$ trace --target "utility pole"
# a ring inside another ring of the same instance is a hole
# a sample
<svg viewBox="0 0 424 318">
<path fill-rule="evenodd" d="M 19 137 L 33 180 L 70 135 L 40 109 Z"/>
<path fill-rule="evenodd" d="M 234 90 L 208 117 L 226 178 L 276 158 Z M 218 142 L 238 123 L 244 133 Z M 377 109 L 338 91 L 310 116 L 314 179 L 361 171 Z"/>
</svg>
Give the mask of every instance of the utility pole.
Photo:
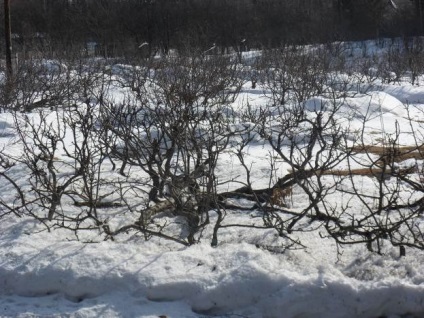
<svg viewBox="0 0 424 318">
<path fill-rule="evenodd" d="M 7 76 L 10 77 L 13 75 L 12 62 L 12 54 L 11 31 L 10 10 L 10 0 L 4 0 L 4 11 L 5 31 L 6 53 L 6 66 Z"/>
<path fill-rule="evenodd" d="M 424 26 L 423 13 L 424 9 L 423 6 L 423 2 L 422 0 L 418 0 L 418 9 L 419 13 L 420 27 L 420 32 L 422 36 L 424 33 Z"/>
</svg>

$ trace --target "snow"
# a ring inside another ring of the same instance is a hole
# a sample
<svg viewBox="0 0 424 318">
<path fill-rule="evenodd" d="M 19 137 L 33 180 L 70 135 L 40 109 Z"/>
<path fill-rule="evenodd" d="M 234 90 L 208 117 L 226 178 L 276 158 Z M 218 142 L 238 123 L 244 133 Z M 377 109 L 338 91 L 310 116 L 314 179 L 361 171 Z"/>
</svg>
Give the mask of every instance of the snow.
<svg viewBox="0 0 424 318">
<path fill-rule="evenodd" d="M 382 256 L 369 254 L 359 248 L 351 248 L 338 260 L 332 242 L 310 239 L 311 246 L 305 251 L 289 251 L 274 254 L 247 243 L 226 243 L 214 249 L 206 241 L 191 247 L 178 248 L 166 242 L 144 242 L 133 239 L 124 242 L 87 244 L 76 242 L 65 242 L 53 233 L 30 234 L 27 228 L 32 226 L 30 221 L 18 225 L 14 220 L 6 219 L 6 233 L 2 234 L 0 244 L 0 280 L 2 287 L 0 305 L 2 317 L 158 317 L 162 315 L 169 317 L 237 316 L 248 317 L 376 317 L 386 315 L 394 316 L 408 313 L 416 318 L 424 313 L 424 271 L 421 265 L 422 253 L 408 253 L 406 257 L 400 259 L 393 250 Z"/>
<path fill-rule="evenodd" d="M 104 241 L 99 237 L 90 243 L 78 241 L 72 232 L 54 228 L 50 233 L 43 226 L 27 216 L 5 215 L 0 221 L 0 317 L 169 317 L 180 318 L 231 317 L 268 318 L 321 317 L 325 318 L 360 317 L 424 317 L 424 251 L 407 248 L 406 257 L 399 257 L 399 249 L 383 243 L 382 255 L 370 253 L 364 245 L 337 247 L 332 239 L 320 237 L 321 229 L 296 233 L 306 248 L 293 250 L 281 248 L 281 239 L 271 229 L 261 230 L 228 227 L 219 229 L 220 244 L 211 248 L 212 227 L 206 228 L 198 244 L 187 247 L 156 237 L 146 240 L 133 232 L 117 237 L 115 241 Z M 306 100 L 303 108 L 312 115 L 338 107 L 339 120 L 351 131 L 358 131 L 365 122 L 364 137 L 367 144 L 380 144 L 376 136 L 383 138 L 394 133 L 401 127 L 400 145 L 414 145 L 412 132 L 420 126 L 411 127 L 408 116 L 418 114 L 424 106 L 424 86 L 400 85 L 379 85 L 364 93 L 356 93 L 346 98 L 334 101 L 319 96 Z M 247 165 L 252 168 L 253 186 L 257 188 L 269 186 L 271 173 L 269 163 L 274 154 L 269 147 L 255 139 L 245 150 Z M 0 115 L 0 143 L 5 152 L 18 155 L 22 149 L 11 143 L 16 136 L 12 114 L 4 113 Z M 231 151 L 221 157 L 217 172 L 223 180 L 236 180 L 245 174 Z M 245 85 L 234 108 L 242 101 L 249 101 L 249 106 L 255 109 L 268 102 L 264 88 L 253 89 Z M 234 210 L 225 217 L 226 224 L 249 223 L 255 216 L 253 211 Z M 23 183 L 28 172 L 20 165 L 11 168 L 10 174 Z M 285 175 L 290 167 L 276 161 L 274 179 Z M 12 199 L 14 195 L 13 188 L 7 184 L 0 184 L 0 191 Z M 301 207 L 305 198 L 295 187 L 292 200 Z M 359 177 L 365 193 L 373 188 L 373 180 Z M 228 182 L 221 186 L 224 191 L 236 188 L 240 184 Z M 261 53 L 254 52 L 243 56 L 249 61 Z M 335 195 L 334 202 L 349 205 L 339 196 Z M 357 163 L 370 159 L 359 154 Z M 116 69 L 117 73 L 126 71 L 123 65 Z M 36 114 L 29 114 L 36 123 L 39 119 Z M 56 117 L 53 112 L 48 119 L 53 123 Z M 239 206 L 248 205 L 242 200 L 237 200 Z M 216 213 L 211 212 L 212 224 L 216 218 Z M 46 67 L 56 67 L 55 63 L 46 63 Z M 114 223 L 112 211 L 107 211 Z M 164 221 L 174 219 L 165 215 Z"/>
</svg>

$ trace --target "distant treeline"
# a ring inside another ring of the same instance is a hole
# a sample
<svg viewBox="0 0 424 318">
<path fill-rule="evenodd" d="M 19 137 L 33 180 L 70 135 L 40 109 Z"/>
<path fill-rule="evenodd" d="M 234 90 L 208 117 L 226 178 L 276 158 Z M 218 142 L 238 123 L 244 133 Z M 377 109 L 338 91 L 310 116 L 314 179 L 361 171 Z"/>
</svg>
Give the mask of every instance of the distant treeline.
<svg viewBox="0 0 424 318">
<path fill-rule="evenodd" d="M 141 50 L 148 54 L 158 50 L 166 52 L 172 49 L 182 50 L 195 47 L 202 51 L 214 47 L 221 51 L 246 49 L 277 46 L 283 43 L 311 43 L 341 40 L 360 40 L 369 38 L 420 35 L 423 30 L 423 0 L 215 0 L 13 0 L 12 4 L 12 29 L 15 51 L 40 49 L 54 51 L 67 50 L 71 47 L 87 47 L 87 43 L 92 43 L 91 48 L 98 54 L 111 56 L 126 54 L 139 54 Z"/>
</svg>

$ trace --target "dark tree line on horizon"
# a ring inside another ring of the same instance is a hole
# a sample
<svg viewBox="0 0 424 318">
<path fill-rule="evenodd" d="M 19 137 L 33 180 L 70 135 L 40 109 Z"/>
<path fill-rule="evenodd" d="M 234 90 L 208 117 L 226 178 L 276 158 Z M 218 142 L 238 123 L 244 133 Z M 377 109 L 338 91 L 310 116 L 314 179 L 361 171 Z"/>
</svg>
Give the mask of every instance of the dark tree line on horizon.
<svg viewBox="0 0 424 318">
<path fill-rule="evenodd" d="M 96 43 L 97 54 L 107 56 L 139 54 L 141 43 L 149 43 L 143 49 L 150 54 L 159 50 L 165 53 L 171 49 L 183 50 L 195 47 L 201 50 L 206 50 L 213 46 L 218 47 L 220 51 L 275 47 L 283 43 L 298 44 L 325 42 L 340 40 L 360 40 L 381 37 L 414 36 L 423 34 L 422 12 L 423 0 L 303 0 L 143 0 L 16 0 L 11 3 L 13 43 L 15 52 L 20 51 L 39 49 L 45 52 L 69 51 L 70 47 L 85 47 L 89 42 Z"/>
</svg>

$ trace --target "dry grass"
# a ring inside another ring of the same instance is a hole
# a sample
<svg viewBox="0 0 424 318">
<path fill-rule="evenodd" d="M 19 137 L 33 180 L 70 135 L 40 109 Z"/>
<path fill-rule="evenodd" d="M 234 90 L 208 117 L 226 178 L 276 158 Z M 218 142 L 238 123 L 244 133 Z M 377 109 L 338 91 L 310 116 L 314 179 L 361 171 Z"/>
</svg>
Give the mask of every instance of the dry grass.
<svg viewBox="0 0 424 318">
<path fill-rule="evenodd" d="M 394 162 L 398 163 L 409 159 L 424 160 L 424 145 L 418 146 L 405 146 L 393 148 L 381 146 L 365 145 L 367 146 L 356 146 L 350 149 L 354 153 L 362 153 L 379 156 L 374 163 L 362 168 L 350 169 L 336 169 L 326 170 L 306 171 L 311 177 L 316 176 L 328 175 L 337 176 L 365 176 L 385 179 L 394 176 L 406 176 L 417 172 L 421 174 L 421 171 L 416 166 L 400 169 L 393 171 L 389 168 L 390 164 Z M 272 194 L 272 199 L 275 201 L 276 205 L 285 204 L 286 196 L 278 192 Z M 289 174 L 293 174 L 293 170 L 288 170 Z"/>
<path fill-rule="evenodd" d="M 373 154 L 379 156 L 383 159 L 390 159 L 389 158 L 395 162 L 401 162 L 410 159 L 415 159 L 420 160 L 424 159 L 424 145 L 418 146 L 410 146 L 394 147 L 396 148 L 391 147 L 377 146 L 368 145 L 366 146 L 356 146 L 350 149 L 355 153 L 364 153 Z"/>
<path fill-rule="evenodd" d="M 321 173 L 325 175 L 348 176 L 351 175 L 377 177 L 387 176 L 393 173 L 387 166 L 383 173 L 383 167 L 385 163 L 394 162 L 398 163 L 410 159 L 415 159 L 420 160 L 424 159 L 424 145 L 418 146 L 413 146 L 391 147 L 383 146 L 368 145 L 364 146 L 357 146 L 350 149 L 355 153 L 373 154 L 381 158 L 376 161 L 376 165 L 374 166 L 367 167 L 349 170 L 328 170 Z M 405 175 L 417 172 L 416 167 L 397 170 L 395 173 L 399 175 Z"/>
<path fill-rule="evenodd" d="M 383 166 L 381 167 L 377 165 L 367 167 L 352 169 L 344 169 L 324 170 L 310 171 L 310 176 L 320 176 L 324 175 L 343 176 L 365 176 L 374 177 L 378 178 L 383 177 L 383 178 L 388 177 L 391 175 L 406 176 L 406 175 L 418 172 L 417 167 L 411 167 L 400 169 L 396 169 L 396 171 L 392 171 L 391 169 L 386 166 L 383 172 Z M 273 194 L 274 197 L 280 197 L 279 193 Z M 293 173 L 290 169 L 288 173 Z"/>
<path fill-rule="evenodd" d="M 290 187 L 283 189 L 276 187 L 275 189 L 274 187 L 272 194 L 270 198 L 270 204 L 274 206 L 284 207 L 288 207 L 288 199 L 292 199 L 293 192 L 293 188 L 291 187 Z"/>
<path fill-rule="evenodd" d="M 393 172 L 389 169 L 387 169 L 383 172 L 382 168 L 373 168 L 368 167 L 364 168 L 361 168 L 349 170 L 327 170 L 322 173 L 322 175 L 348 176 L 362 176 L 379 177 L 383 174 L 384 175 L 389 175 Z M 396 171 L 396 174 L 405 175 L 416 172 L 416 168 L 415 167 L 413 168 L 401 169 Z"/>
</svg>

